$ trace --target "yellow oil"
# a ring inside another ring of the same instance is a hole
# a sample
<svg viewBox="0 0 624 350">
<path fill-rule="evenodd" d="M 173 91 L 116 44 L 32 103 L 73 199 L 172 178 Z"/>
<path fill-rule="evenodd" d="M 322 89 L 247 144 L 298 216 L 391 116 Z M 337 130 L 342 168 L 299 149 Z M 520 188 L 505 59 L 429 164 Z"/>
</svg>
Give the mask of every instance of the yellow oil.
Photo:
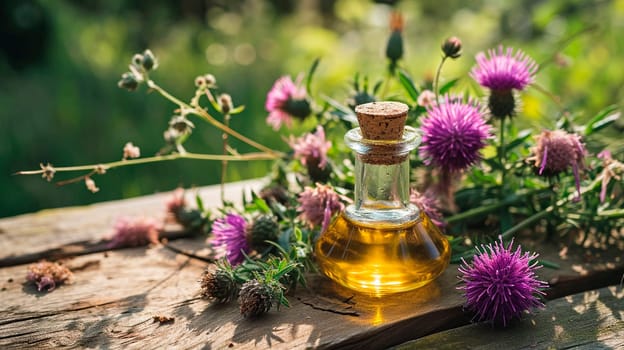
<svg viewBox="0 0 624 350">
<path fill-rule="evenodd" d="M 448 241 L 440 231 L 422 211 L 418 219 L 402 224 L 379 223 L 371 224 L 353 221 L 343 213 L 335 219 L 329 227 L 318 239 L 316 247 L 317 260 L 323 272 L 333 280 L 351 289 L 380 296 L 386 294 L 406 291 L 421 287 L 429 283 L 442 273 L 448 265 L 450 257 L 450 249 Z"/>
</svg>

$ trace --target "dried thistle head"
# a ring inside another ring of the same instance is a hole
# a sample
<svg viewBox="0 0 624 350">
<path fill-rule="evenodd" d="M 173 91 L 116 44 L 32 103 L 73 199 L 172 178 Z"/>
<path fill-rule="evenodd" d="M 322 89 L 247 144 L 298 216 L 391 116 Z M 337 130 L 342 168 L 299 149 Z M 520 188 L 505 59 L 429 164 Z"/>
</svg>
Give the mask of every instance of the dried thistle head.
<svg viewBox="0 0 624 350">
<path fill-rule="evenodd" d="M 217 270 L 213 271 L 206 270 L 203 275 L 201 281 L 201 297 L 211 300 L 214 300 L 219 303 L 227 303 L 236 298 L 238 291 L 238 286 L 234 278 L 231 268 L 225 268 L 222 266 L 217 268 Z"/>
<path fill-rule="evenodd" d="M 64 283 L 70 283 L 73 277 L 73 273 L 66 267 L 57 263 L 43 260 L 37 263 L 29 265 L 26 279 L 35 283 L 39 291 L 45 290 L 49 292 L 55 289 L 57 285 Z"/>
<path fill-rule="evenodd" d="M 267 312 L 271 309 L 273 301 L 275 297 L 272 288 L 266 283 L 253 279 L 243 284 L 240 291 L 238 300 L 240 305 L 240 313 L 246 318 L 252 318 L 257 317 Z"/>
</svg>

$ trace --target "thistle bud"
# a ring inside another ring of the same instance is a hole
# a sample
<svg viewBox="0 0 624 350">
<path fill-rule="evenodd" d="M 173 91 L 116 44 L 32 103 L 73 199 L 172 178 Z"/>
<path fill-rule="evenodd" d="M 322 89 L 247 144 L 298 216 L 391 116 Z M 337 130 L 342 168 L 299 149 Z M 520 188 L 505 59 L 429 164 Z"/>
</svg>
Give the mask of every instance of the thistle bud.
<svg viewBox="0 0 624 350">
<path fill-rule="evenodd" d="M 185 117 L 180 115 L 181 116 L 173 116 L 169 123 L 170 128 L 172 128 L 179 132 L 179 134 L 189 134 L 191 133 L 193 128 L 194 128 L 194 124 Z"/>
<path fill-rule="evenodd" d="M 230 95 L 225 93 L 220 95 L 219 94 L 218 101 L 219 105 L 223 114 L 229 114 L 230 112 L 233 108 L 233 104 L 232 99 Z"/>
<path fill-rule="evenodd" d="M 398 12 L 394 12 L 391 16 L 390 21 L 390 25 L 391 33 L 387 43 L 386 50 L 386 57 L 390 60 L 390 64 L 391 70 L 394 70 L 397 61 L 402 58 L 404 50 L 403 47 L 403 42 L 402 33 L 404 25 L 404 20 L 402 15 Z"/>
<path fill-rule="evenodd" d="M 311 112 L 311 107 L 309 101 L 304 98 L 302 99 L 289 99 L 285 104 L 283 108 L 287 113 L 302 120 L 306 118 Z"/>
<path fill-rule="evenodd" d="M 240 291 L 238 300 L 240 305 L 240 313 L 246 318 L 257 317 L 269 311 L 272 306 L 273 294 L 269 286 L 256 280 L 251 280 L 243 284 Z"/>
<path fill-rule="evenodd" d="M 232 274 L 225 270 L 221 269 L 217 269 L 215 272 L 205 271 L 201 281 L 201 296 L 207 299 L 214 300 L 219 303 L 227 303 L 233 300 L 236 296 L 238 291 L 238 287 Z"/>
<path fill-rule="evenodd" d="M 262 215 L 255 219 L 251 226 L 249 228 L 247 235 L 248 235 L 247 239 L 253 248 L 258 249 L 265 249 L 268 245 L 265 241 L 276 241 L 278 237 L 279 229 L 278 223 L 272 215 Z"/>
<path fill-rule="evenodd" d="M 121 79 L 118 83 L 118 87 L 127 89 L 127 90 L 131 91 L 135 91 L 139 85 L 139 81 L 134 74 L 130 72 L 127 72 L 122 75 Z"/>
<path fill-rule="evenodd" d="M 149 71 L 157 68 L 158 64 L 156 57 L 155 57 L 151 51 L 152 50 L 146 49 L 148 50 L 145 50 L 142 56 L 141 66 L 147 71 Z"/>
<path fill-rule="evenodd" d="M 444 52 L 445 57 L 449 57 L 453 59 L 459 58 L 461 56 L 462 44 L 461 40 L 459 38 L 455 37 L 451 37 L 447 39 L 446 39 L 442 45 L 441 47 L 443 54 Z"/>
<path fill-rule="evenodd" d="M 142 66 L 143 58 L 144 58 L 143 55 L 139 54 L 135 54 L 132 58 L 131 64 L 135 66 L 136 67 L 140 67 Z"/>
</svg>

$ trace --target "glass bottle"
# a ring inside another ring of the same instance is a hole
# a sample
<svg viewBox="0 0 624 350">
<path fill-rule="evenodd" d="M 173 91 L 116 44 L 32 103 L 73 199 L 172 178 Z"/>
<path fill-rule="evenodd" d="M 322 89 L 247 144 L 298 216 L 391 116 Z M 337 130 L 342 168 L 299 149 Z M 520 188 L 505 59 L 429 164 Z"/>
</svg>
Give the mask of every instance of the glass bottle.
<svg viewBox="0 0 624 350">
<path fill-rule="evenodd" d="M 420 143 L 416 129 L 404 125 L 408 109 L 405 104 L 394 102 L 374 102 L 358 106 L 356 110 L 360 126 L 346 133 L 345 142 L 356 154 L 354 203 L 348 206 L 329 226 L 320 236 L 316 244 L 316 257 L 322 271 L 330 278 L 348 288 L 377 295 L 406 291 L 424 286 L 441 274 L 448 265 L 450 257 L 450 248 L 447 240 L 426 214 L 409 202 L 409 153 Z"/>
</svg>

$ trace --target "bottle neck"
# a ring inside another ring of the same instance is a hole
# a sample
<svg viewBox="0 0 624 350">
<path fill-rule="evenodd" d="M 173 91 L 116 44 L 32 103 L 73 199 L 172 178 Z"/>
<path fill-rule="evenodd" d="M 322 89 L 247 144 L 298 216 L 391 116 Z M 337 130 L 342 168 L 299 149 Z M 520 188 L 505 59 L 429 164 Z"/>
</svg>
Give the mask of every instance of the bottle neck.
<svg viewBox="0 0 624 350">
<path fill-rule="evenodd" d="M 359 128 L 349 131 L 345 136 L 346 144 L 356 153 L 355 172 L 355 184 L 354 203 L 346 208 L 346 215 L 354 220 L 373 224 L 378 223 L 394 223 L 399 224 L 418 219 L 419 210 L 409 202 L 410 182 L 409 152 L 417 146 L 418 140 L 416 131 L 410 127 L 405 127 L 403 138 L 399 140 L 382 141 L 378 140 L 367 140 L 362 138 Z"/>
<path fill-rule="evenodd" d="M 409 203 L 409 159 L 395 164 L 372 164 L 362 161 L 360 154 L 356 160 L 355 173 L 356 177 L 355 182 L 354 204 L 356 209 L 375 210 L 402 209 L 407 207 Z"/>
</svg>

